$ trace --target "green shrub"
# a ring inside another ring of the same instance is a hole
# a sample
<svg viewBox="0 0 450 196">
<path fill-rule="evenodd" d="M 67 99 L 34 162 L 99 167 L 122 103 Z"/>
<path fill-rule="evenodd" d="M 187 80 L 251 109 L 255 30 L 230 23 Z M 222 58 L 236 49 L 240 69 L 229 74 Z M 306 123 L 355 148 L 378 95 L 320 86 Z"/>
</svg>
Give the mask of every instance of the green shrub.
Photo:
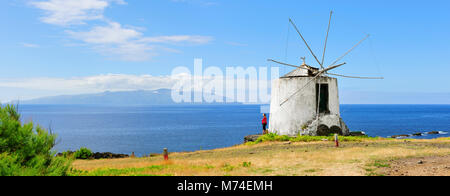
<svg viewBox="0 0 450 196">
<path fill-rule="evenodd" d="M 55 153 L 51 150 L 55 144 L 56 135 L 50 133 L 46 130 L 37 125 L 36 126 L 31 122 L 23 125 L 20 121 L 20 116 L 15 106 L 11 105 L 4 106 L 0 105 L 0 176 L 62 176 L 67 175 L 67 172 L 70 166 L 70 160 L 62 157 L 55 157 Z"/>
<path fill-rule="evenodd" d="M 229 172 L 233 170 L 234 170 L 235 167 L 227 163 L 225 163 L 222 167 L 223 170 L 227 172 Z"/>
<path fill-rule="evenodd" d="M 88 159 L 92 157 L 93 155 L 92 151 L 90 149 L 86 148 L 82 147 L 84 148 L 81 148 L 74 153 L 74 158 L 77 159 Z"/>
<path fill-rule="evenodd" d="M 103 168 L 90 171 L 85 171 L 73 169 L 70 172 L 70 176 L 174 176 L 171 174 L 152 174 L 155 173 L 159 173 L 165 169 L 167 168 L 167 166 L 154 165 L 150 166 L 141 168 L 125 168 L 121 169 Z"/>
<path fill-rule="evenodd" d="M 330 141 L 334 141 L 334 134 L 329 136 L 303 136 L 299 135 L 296 137 L 292 137 L 284 135 L 281 136 L 274 133 L 270 133 L 260 137 L 254 142 L 248 142 L 249 145 L 264 142 L 282 141 L 301 142 L 305 142 L 324 141 L 322 140 Z M 377 137 L 361 136 L 339 136 L 339 141 L 346 142 L 352 141 L 357 142 L 358 142 L 365 140 L 377 140 L 381 139 Z"/>
<path fill-rule="evenodd" d="M 65 158 L 73 158 L 74 152 L 70 151 L 64 151 L 66 152 L 62 152 L 61 156 Z"/>
<path fill-rule="evenodd" d="M 246 168 L 251 167 L 252 163 L 250 162 L 243 162 L 242 166 L 244 167 L 248 167 Z"/>
</svg>

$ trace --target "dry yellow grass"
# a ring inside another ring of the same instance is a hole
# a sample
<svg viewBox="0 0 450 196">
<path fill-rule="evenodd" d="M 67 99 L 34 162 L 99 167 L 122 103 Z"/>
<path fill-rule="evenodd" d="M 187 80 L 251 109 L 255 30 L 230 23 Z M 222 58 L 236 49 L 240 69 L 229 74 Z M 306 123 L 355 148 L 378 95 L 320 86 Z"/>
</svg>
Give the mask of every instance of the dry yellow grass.
<svg viewBox="0 0 450 196">
<path fill-rule="evenodd" d="M 242 145 L 228 148 L 188 153 L 170 153 L 170 161 L 164 161 L 162 157 L 117 159 L 113 160 L 101 160 L 75 161 L 73 167 L 78 170 L 86 171 L 90 175 L 164 175 L 187 176 L 208 176 L 227 175 L 238 176 L 267 175 L 271 176 L 275 175 L 298 176 L 310 175 L 341 176 L 356 176 L 373 174 L 375 167 L 373 163 L 378 160 L 383 160 L 423 156 L 450 155 L 450 138 L 431 140 L 369 140 L 361 142 L 343 142 L 340 148 L 335 148 L 332 142 L 291 143 L 287 142 L 270 142 L 253 145 Z M 116 169 L 116 173 L 107 171 L 111 169 Z M 129 172 L 130 168 L 138 168 Z"/>
</svg>

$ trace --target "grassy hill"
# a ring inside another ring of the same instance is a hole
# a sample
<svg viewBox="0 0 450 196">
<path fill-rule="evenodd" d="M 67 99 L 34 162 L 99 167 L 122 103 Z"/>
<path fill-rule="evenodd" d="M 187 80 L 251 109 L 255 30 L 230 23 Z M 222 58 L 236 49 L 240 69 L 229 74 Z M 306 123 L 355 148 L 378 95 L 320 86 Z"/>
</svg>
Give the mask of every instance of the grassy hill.
<svg viewBox="0 0 450 196">
<path fill-rule="evenodd" d="M 357 139 L 353 138 L 341 143 L 337 149 L 331 141 L 294 142 L 290 141 L 268 141 L 257 143 L 252 143 L 221 149 L 183 153 L 171 153 L 169 161 L 164 161 L 162 156 L 108 160 L 80 160 L 73 163 L 72 175 L 116 176 L 125 175 L 158 175 L 181 176 L 214 176 L 218 175 L 247 176 L 308 176 L 313 175 L 324 176 L 342 176 L 387 175 L 392 165 L 399 160 L 415 158 L 438 157 L 444 157 L 450 155 L 450 138 L 444 138 L 429 140 L 400 140 L 376 138 L 363 138 Z M 443 164 L 449 164 L 450 157 L 448 157 Z M 439 173 L 436 175 L 448 175 L 445 173 Z M 434 175 L 429 172 L 425 175 Z"/>
</svg>

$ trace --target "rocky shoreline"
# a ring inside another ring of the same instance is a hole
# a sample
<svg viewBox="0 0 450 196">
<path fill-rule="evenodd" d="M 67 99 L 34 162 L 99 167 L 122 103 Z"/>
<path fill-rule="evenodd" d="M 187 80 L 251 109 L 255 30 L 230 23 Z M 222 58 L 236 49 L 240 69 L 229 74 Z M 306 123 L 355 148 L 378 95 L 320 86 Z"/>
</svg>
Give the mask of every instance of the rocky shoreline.
<svg viewBox="0 0 450 196">
<path fill-rule="evenodd" d="M 412 134 L 405 134 L 389 136 L 391 138 L 398 139 L 402 139 L 412 137 L 418 137 L 428 135 L 443 135 L 448 134 L 447 132 L 437 131 L 432 131 L 430 132 L 420 132 Z"/>
<path fill-rule="evenodd" d="M 86 159 L 112 159 L 129 158 L 130 156 L 131 155 L 123 154 L 117 154 L 109 152 L 99 153 L 101 152 L 95 152 L 97 153 L 93 153 L 92 156 L 91 156 Z M 76 152 L 70 151 L 69 152 L 65 152 L 69 155 L 72 155 Z M 62 153 L 58 153 L 56 156 L 60 157 L 65 155 Z"/>
</svg>

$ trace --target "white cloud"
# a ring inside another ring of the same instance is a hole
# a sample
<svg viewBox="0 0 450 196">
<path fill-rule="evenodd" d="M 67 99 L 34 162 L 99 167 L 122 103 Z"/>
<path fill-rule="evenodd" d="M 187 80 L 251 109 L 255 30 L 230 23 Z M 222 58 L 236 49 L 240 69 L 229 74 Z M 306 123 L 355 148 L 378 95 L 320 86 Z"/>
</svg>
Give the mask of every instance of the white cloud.
<svg viewBox="0 0 450 196">
<path fill-rule="evenodd" d="M 91 45 L 93 49 L 104 55 L 114 57 L 118 56 L 121 60 L 132 61 L 144 61 L 157 54 L 156 48 L 160 48 L 152 44 L 171 44 L 182 43 L 205 44 L 213 40 L 213 38 L 208 36 L 195 36 L 185 35 L 167 36 L 147 37 L 143 36 L 143 33 L 135 29 L 123 27 L 121 24 L 114 22 L 109 22 L 109 24 L 105 26 L 98 26 L 94 27 L 89 31 L 84 32 L 66 31 L 70 36 L 75 39 Z M 163 49 L 166 51 L 174 51 L 170 49 Z"/>
<path fill-rule="evenodd" d="M 103 74 L 105 75 L 100 75 L 85 77 L 63 78 L 30 78 L 4 79 L 0 80 L 0 88 L 11 88 L 24 89 L 24 91 L 34 90 L 55 92 L 63 94 L 98 93 L 96 92 L 113 91 L 149 90 L 152 90 L 164 88 L 171 88 L 176 81 L 169 76 L 134 75 L 120 74 Z"/>
<path fill-rule="evenodd" d="M 125 0 L 48 0 L 46 1 L 32 1 L 32 5 L 46 12 L 46 16 L 40 19 L 45 23 L 64 26 L 86 24 L 87 21 L 98 20 L 105 22 L 105 25 L 100 25 L 94 26 L 88 31 L 82 31 L 70 30 L 66 30 L 67 34 L 72 38 L 76 40 L 81 41 L 83 45 L 87 45 L 100 54 L 110 57 L 126 61 L 145 61 L 158 54 L 158 50 L 168 52 L 179 51 L 164 46 L 154 45 L 157 44 L 176 44 L 180 43 L 197 44 L 207 44 L 214 39 L 208 36 L 186 35 L 163 36 L 149 37 L 145 37 L 142 32 L 144 28 L 135 27 L 137 28 L 124 27 L 119 23 L 106 19 L 103 14 L 104 10 L 112 4 L 110 3 L 126 4 Z"/>
<path fill-rule="evenodd" d="M 125 43 L 130 40 L 140 38 L 143 34 L 133 29 L 128 29 L 124 28 L 118 23 L 114 22 L 110 22 L 108 26 L 96 26 L 91 30 L 87 32 L 81 32 L 67 31 L 71 36 L 75 38 L 83 41 L 87 43 L 98 44 L 116 44 Z"/>
<path fill-rule="evenodd" d="M 104 9 L 110 5 L 110 1 L 106 0 L 50 0 L 48 1 L 31 2 L 31 6 L 32 5 L 46 12 L 46 16 L 41 18 L 43 22 L 56 25 L 64 25 L 83 24 L 86 22 L 84 21 L 103 19 L 103 13 Z M 115 1 L 119 3 L 125 3 L 122 1 Z"/>
<path fill-rule="evenodd" d="M 213 39 L 212 37 L 208 36 L 196 36 L 184 35 L 181 35 L 177 36 L 167 36 L 147 37 L 140 40 L 141 42 L 158 43 L 172 43 L 170 44 L 182 42 L 188 43 L 199 44 L 206 44 L 212 41 Z"/>
<path fill-rule="evenodd" d="M 24 46 L 22 47 L 31 48 L 39 48 L 40 46 L 36 44 L 26 43 L 20 43 L 20 45 Z"/>
<path fill-rule="evenodd" d="M 147 60 L 152 56 L 156 55 L 155 52 L 152 52 L 153 47 L 147 44 L 143 43 L 139 43 L 138 40 L 142 38 L 142 33 L 134 29 L 127 28 L 123 28 L 119 23 L 114 22 L 110 22 L 107 26 L 98 26 L 94 27 L 89 31 L 85 32 L 81 32 L 67 31 L 68 34 L 73 38 L 83 42 L 90 45 L 93 49 L 102 54 L 106 56 L 116 57 L 117 55 L 121 60 L 130 61 L 143 61 Z"/>
</svg>

